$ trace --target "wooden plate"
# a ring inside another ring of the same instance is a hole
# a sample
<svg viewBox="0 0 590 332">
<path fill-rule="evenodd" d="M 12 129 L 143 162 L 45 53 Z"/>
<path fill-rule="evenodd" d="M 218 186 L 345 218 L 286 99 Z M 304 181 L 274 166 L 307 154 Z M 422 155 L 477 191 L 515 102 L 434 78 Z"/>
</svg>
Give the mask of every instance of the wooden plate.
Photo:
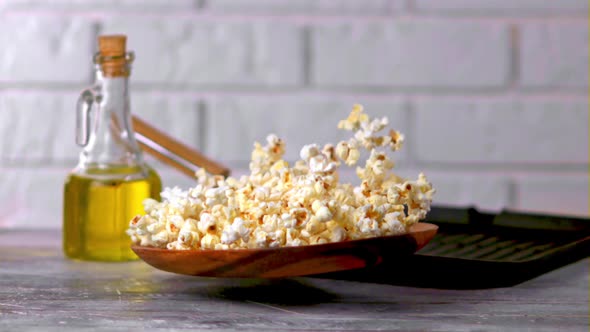
<svg viewBox="0 0 590 332">
<path fill-rule="evenodd" d="M 253 249 L 211 250 L 170 250 L 150 247 L 132 246 L 132 250 L 143 260 L 154 267 L 169 272 L 197 276 L 255 278 L 276 278 L 300 276 L 369 267 L 380 263 L 384 257 L 412 254 L 427 244 L 436 234 L 438 227 L 432 224 L 424 223 L 419 223 L 412 226 L 407 234 L 309 246 Z"/>
</svg>

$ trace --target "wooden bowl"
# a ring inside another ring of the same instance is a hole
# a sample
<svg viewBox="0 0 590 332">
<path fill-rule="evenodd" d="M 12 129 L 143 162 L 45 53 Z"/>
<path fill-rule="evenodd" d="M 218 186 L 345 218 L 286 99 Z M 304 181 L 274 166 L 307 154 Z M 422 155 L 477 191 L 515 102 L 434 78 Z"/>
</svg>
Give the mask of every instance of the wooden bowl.
<svg viewBox="0 0 590 332">
<path fill-rule="evenodd" d="M 210 250 L 170 250 L 150 247 L 132 246 L 132 250 L 143 260 L 155 268 L 174 273 L 198 276 L 221 277 L 257 278 L 275 278 L 290 277 L 324 273 L 368 267 L 378 264 L 386 257 L 412 254 L 427 244 L 434 236 L 439 228 L 435 225 L 426 223 L 419 223 L 412 226 L 407 234 L 308 246 L 252 249 Z"/>
</svg>

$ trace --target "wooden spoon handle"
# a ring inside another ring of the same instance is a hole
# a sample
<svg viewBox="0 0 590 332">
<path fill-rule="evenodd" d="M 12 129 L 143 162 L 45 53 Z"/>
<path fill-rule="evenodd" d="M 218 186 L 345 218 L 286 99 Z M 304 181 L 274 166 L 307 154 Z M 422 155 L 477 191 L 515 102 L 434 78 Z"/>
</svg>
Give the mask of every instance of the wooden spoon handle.
<svg viewBox="0 0 590 332">
<path fill-rule="evenodd" d="M 181 172 L 191 177 L 195 177 L 195 171 L 200 167 L 204 168 L 209 173 L 226 177 L 230 174 L 230 170 L 226 167 L 208 158 L 202 154 L 159 130 L 136 116 L 132 116 L 133 127 L 136 133 L 136 138 L 143 150 L 156 158 L 177 169 Z"/>
</svg>

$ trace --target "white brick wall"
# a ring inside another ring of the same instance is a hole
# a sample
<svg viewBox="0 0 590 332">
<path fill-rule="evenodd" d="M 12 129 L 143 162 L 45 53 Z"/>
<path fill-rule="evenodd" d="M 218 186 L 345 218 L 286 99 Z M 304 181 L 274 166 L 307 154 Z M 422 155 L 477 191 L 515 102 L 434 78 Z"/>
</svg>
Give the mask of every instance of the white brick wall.
<svg viewBox="0 0 590 332">
<path fill-rule="evenodd" d="M 588 201 L 588 172 L 582 172 L 558 176 L 551 174 L 529 174 L 521 176 L 517 176 L 515 180 L 517 190 L 515 194 L 516 202 L 513 201 L 512 208 L 523 211 L 540 211 L 551 213 L 559 214 L 567 211 L 573 214 L 587 217 Z"/>
<path fill-rule="evenodd" d="M 81 0 L 3 0 L 0 4 L 0 9 L 30 11 L 31 9 L 38 10 L 67 11 L 85 11 L 89 10 L 96 11 L 124 11 L 132 13 L 155 11 L 161 12 L 164 11 L 187 10 L 198 8 L 198 1 L 192 0 L 99 0 L 95 1 Z"/>
<path fill-rule="evenodd" d="M 0 82 L 43 82 L 49 85 L 63 83 L 80 83 L 90 79 L 89 63 L 91 63 L 91 46 L 94 42 L 94 36 L 90 22 L 83 18 L 65 18 L 28 15 L 8 15 L 0 12 L 0 42 L 2 46 L 2 52 L 0 52 Z"/>
<path fill-rule="evenodd" d="M 295 1 L 289 0 L 214 0 L 208 2 L 206 8 L 214 12 L 246 14 L 272 13 L 277 14 L 311 14 L 334 15 L 349 14 L 353 15 L 366 14 L 382 14 L 392 12 L 393 10 L 403 8 L 404 0 L 365 0 L 361 1 L 357 0 L 299 0 Z"/>
<path fill-rule="evenodd" d="M 335 128 L 337 120 L 345 116 L 353 103 L 363 103 L 370 114 L 390 117 L 392 125 L 406 135 L 406 148 L 395 157 L 401 174 L 412 178 L 424 170 L 438 190 L 435 203 L 495 210 L 508 209 L 588 216 L 588 2 L 584 0 L 541 1 L 537 0 L 308 0 L 293 1 L 279 0 L 123 0 L 5 0 L 0 5 L 0 173 L 0 227 L 61 227 L 63 178 L 75 164 L 79 150 L 74 143 L 74 109 L 78 91 L 91 84 L 95 37 L 101 33 L 126 33 L 137 57 L 132 76 L 132 104 L 133 112 L 233 168 L 235 175 L 245 174 L 252 144 L 274 131 L 287 141 L 287 158 L 293 161 L 303 143 L 335 141 L 346 136 Z M 166 185 L 190 186 L 192 181 L 148 157 L 161 173 Z M 354 170 L 345 170 L 341 179 L 354 181 Z"/>
<path fill-rule="evenodd" d="M 301 56 L 303 52 L 301 29 L 295 25 L 276 22 L 196 22 L 189 18 L 137 18 L 121 17 L 104 21 L 101 33 L 115 33 L 124 31 L 128 34 L 129 46 L 137 55 L 133 79 L 138 83 L 174 84 L 182 87 L 188 85 L 247 86 L 256 85 L 269 86 L 297 85 L 302 83 L 303 75 Z"/>
<path fill-rule="evenodd" d="M 34 168 L 8 168 L 4 167 L 0 173 L 0 199 L 2 203 L 0 206 L 0 227 L 60 227 L 61 222 L 61 218 L 57 218 L 61 213 L 62 206 L 61 189 L 63 185 L 63 179 L 67 174 L 67 170 L 40 169 Z"/>
<path fill-rule="evenodd" d="M 529 87 L 545 87 L 588 88 L 588 67 L 589 63 L 588 44 L 589 37 L 588 30 L 588 21 L 578 23 L 533 23 L 523 25 L 521 32 L 522 48 L 520 53 L 521 75 L 522 85 Z"/>
<path fill-rule="evenodd" d="M 405 20 L 382 23 L 361 22 L 313 26 L 311 55 L 312 83 L 321 86 L 381 86 L 435 88 L 447 89 L 460 87 L 467 89 L 486 87 L 498 87 L 506 84 L 509 77 L 509 32 L 507 26 L 495 23 L 457 22 L 450 20 Z"/>
<path fill-rule="evenodd" d="M 507 0 L 482 0 L 478 1 L 468 0 L 415 0 L 415 6 L 418 11 L 435 11 L 449 13 L 476 13 L 480 14 L 517 13 L 521 15 L 547 14 L 552 15 L 564 13 L 586 15 L 588 8 L 588 1 L 584 0 Z"/>
<path fill-rule="evenodd" d="M 424 133 L 415 138 L 417 159 L 426 162 L 462 163 L 525 163 L 546 164 L 553 163 L 585 165 L 588 161 L 588 100 L 569 101 L 559 100 L 449 100 L 433 99 L 415 102 L 415 133 Z"/>
</svg>

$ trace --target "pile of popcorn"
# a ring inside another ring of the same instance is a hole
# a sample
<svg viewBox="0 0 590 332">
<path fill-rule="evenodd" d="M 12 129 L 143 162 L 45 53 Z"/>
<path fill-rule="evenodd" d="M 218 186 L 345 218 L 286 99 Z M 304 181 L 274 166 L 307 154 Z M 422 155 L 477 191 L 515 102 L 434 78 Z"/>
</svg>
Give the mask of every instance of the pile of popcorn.
<svg viewBox="0 0 590 332">
<path fill-rule="evenodd" d="M 298 246 L 319 244 L 406 233 L 409 227 L 425 217 L 430 208 L 434 189 L 422 173 L 416 181 L 405 180 L 391 172 L 394 162 L 388 157 L 387 150 L 398 151 L 401 147 L 405 136 L 394 130 L 380 134 L 388 124 L 387 118 L 371 120 L 360 105 L 355 105 L 348 118 L 339 122 L 338 128 L 354 132 L 353 137 L 336 145 L 328 144 L 322 147 L 314 144 L 304 146 L 300 153 L 301 159 L 291 165 L 282 159 L 285 152 L 285 143 L 275 135 L 269 135 L 265 146 L 255 142 L 250 165 L 251 174 L 237 179 L 209 175 L 202 169 L 196 173 L 198 184 L 185 192 L 178 188 L 166 188 L 162 195 L 162 202 L 151 199 L 144 200 L 145 215 L 138 215 L 131 222 L 127 232 L 134 244 L 178 250 L 205 249 L 272 248 L 284 246 Z M 357 166 L 356 173 L 360 180 L 360 186 L 338 183 L 338 168 L 343 163 L 350 166 L 358 164 L 362 149 L 371 153 L 363 167 Z"/>
</svg>

